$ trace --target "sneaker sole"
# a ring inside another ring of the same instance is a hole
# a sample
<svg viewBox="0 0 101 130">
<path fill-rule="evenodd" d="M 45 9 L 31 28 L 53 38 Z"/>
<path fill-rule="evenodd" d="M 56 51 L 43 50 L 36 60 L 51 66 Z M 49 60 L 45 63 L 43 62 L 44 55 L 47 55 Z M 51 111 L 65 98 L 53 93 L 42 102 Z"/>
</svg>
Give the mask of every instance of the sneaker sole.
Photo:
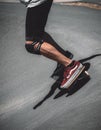
<svg viewBox="0 0 101 130">
<path fill-rule="evenodd" d="M 61 89 L 68 89 L 74 82 L 79 76 L 83 71 L 85 68 L 85 66 L 82 66 L 82 69 L 80 66 L 78 69 L 79 72 L 77 72 L 78 74 L 73 73 L 75 74 L 72 76 L 73 80 L 68 82 L 63 86 L 60 86 Z M 75 75 L 76 75 L 76 76 L 75 77 Z M 70 83 L 69 84 L 69 82 L 70 82 Z"/>
</svg>

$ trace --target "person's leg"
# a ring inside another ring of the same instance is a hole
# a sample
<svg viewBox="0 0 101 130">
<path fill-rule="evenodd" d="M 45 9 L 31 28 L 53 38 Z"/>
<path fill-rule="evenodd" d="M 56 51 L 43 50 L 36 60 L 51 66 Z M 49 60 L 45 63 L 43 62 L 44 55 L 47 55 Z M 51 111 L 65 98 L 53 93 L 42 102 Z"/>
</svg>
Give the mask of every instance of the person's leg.
<svg viewBox="0 0 101 130">
<path fill-rule="evenodd" d="M 72 60 L 68 58 L 61 53 L 53 46 L 46 42 L 45 42 L 41 45 L 40 52 L 40 53 L 46 57 L 56 61 L 64 65 L 65 66 L 69 65 L 72 61 Z"/>
<path fill-rule="evenodd" d="M 64 65 L 64 69 L 63 80 L 61 84 L 60 88 L 65 89 L 63 88 L 67 88 L 74 82 L 84 69 L 85 68 L 81 63 L 77 61 L 73 61 L 65 56 L 61 53 L 54 47 L 48 43 L 47 43 L 43 41 L 44 42 L 38 42 L 35 44 L 34 45 L 34 46 L 29 43 L 29 45 L 33 46 L 32 47 L 32 50 L 30 51 L 34 51 L 38 50 L 38 55 L 40 51 L 40 55 L 41 54 L 46 57 L 56 61 Z"/>
<path fill-rule="evenodd" d="M 55 47 L 50 44 L 46 42 L 45 43 L 44 41 L 40 47 L 40 54 L 41 54 L 46 57 L 56 61 L 64 65 L 64 66 L 68 66 L 72 61 L 72 60 L 68 58 L 58 51 Z M 39 41 L 38 43 L 31 47 L 33 47 L 33 50 L 36 50 L 39 44 Z M 27 44 L 31 45 L 33 42 L 34 41 L 26 41 Z"/>
<path fill-rule="evenodd" d="M 44 32 L 43 38 L 45 42 L 46 42 L 52 45 L 53 46 L 60 52 L 67 57 L 71 59 L 73 58 L 73 54 L 67 50 L 63 49 L 58 43 L 57 45 L 56 41 L 50 36 L 51 35 L 46 32 Z M 59 66 L 59 63 L 58 64 Z"/>
<path fill-rule="evenodd" d="M 55 42 L 54 41 L 51 37 L 50 35 L 45 32 L 44 33 L 46 23 L 47 21 L 48 16 L 52 3 L 53 0 L 49 0 L 47 1 L 43 4 L 39 6 L 38 6 L 35 8 L 31 8 L 27 10 L 26 21 L 26 44 L 33 43 L 33 40 L 36 40 L 33 38 L 39 37 L 40 39 L 44 39 L 44 41 L 52 45 L 53 46 L 60 52 L 67 57 L 68 57 L 72 58 L 73 56 L 70 52 L 66 51 L 63 49 Z M 50 40 L 51 39 L 53 40 Z"/>
<path fill-rule="evenodd" d="M 47 1 L 43 4 L 39 6 L 32 8 L 28 9 L 26 19 L 26 44 L 28 45 L 32 44 L 34 40 L 38 41 L 44 37 L 43 34 L 44 36 L 44 31 L 48 16 L 48 14 L 50 10 L 52 3 L 53 0 L 49 0 Z M 44 41 L 42 45 L 41 44 L 40 52 L 41 54 L 58 62 L 61 63 L 66 66 L 69 64 L 70 64 L 71 60 L 57 50 L 56 47 L 55 47 L 50 43 Z M 39 44 L 38 42 L 34 47 L 33 45 L 33 49 L 36 49 Z M 63 50 L 58 47 L 59 49 L 63 51 Z"/>
<path fill-rule="evenodd" d="M 46 31 L 43 36 L 44 41 L 51 44 L 52 45 L 61 53 L 70 59 L 73 59 L 73 54 L 67 50 L 65 50 L 60 46 L 56 43 L 56 42 L 50 35 L 50 33 L 49 35 Z M 55 79 L 59 78 L 59 76 L 60 78 L 64 69 L 64 67 L 61 63 L 57 62 L 57 66 L 56 67 L 53 71 L 51 77 Z"/>
<path fill-rule="evenodd" d="M 72 81 L 82 72 L 83 68 L 82 64 L 81 64 L 78 62 L 72 62 L 72 60 L 68 58 L 60 52 L 52 45 L 51 44 L 44 41 L 44 39 L 42 39 L 46 22 L 47 20 L 49 10 L 51 6 L 52 0 L 50 0 L 46 2 L 46 3 L 39 6 L 35 8 L 28 9 L 26 20 L 26 43 L 25 48 L 26 46 L 27 51 L 33 54 L 41 54 L 47 57 L 60 63 L 64 65 L 65 69 L 63 83 L 62 81 L 62 86 L 63 88 L 67 86 L 68 85 L 67 82 Z M 64 79 L 66 79 L 65 81 L 64 83 Z"/>
<path fill-rule="evenodd" d="M 28 8 L 27 10 L 26 19 L 25 29 L 26 33 L 26 41 L 28 44 L 31 40 L 32 42 L 36 40 L 43 39 L 44 31 L 45 33 L 45 28 L 48 17 L 49 12 L 52 4 L 53 0 L 49 0 L 44 3 L 38 6 L 32 8 Z"/>
</svg>

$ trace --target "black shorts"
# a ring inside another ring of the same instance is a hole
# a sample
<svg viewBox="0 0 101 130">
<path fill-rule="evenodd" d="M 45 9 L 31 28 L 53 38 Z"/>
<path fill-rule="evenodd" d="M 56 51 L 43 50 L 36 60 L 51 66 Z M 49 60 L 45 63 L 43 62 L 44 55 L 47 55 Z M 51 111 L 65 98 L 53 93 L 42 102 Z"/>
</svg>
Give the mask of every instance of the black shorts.
<svg viewBox="0 0 101 130">
<path fill-rule="evenodd" d="M 48 16 L 53 0 L 47 0 L 47 1 L 40 5 L 35 7 L 29 8 L 27 9 L 26 20 L 25 29 L 26 33 L 25 31 L 26 41 L 30 40 L 28 41 L 33 41 L 39 39 L 41 39 L 43 35 L 45 28 L 45 27 L 47 20 Z"/>
</svg>

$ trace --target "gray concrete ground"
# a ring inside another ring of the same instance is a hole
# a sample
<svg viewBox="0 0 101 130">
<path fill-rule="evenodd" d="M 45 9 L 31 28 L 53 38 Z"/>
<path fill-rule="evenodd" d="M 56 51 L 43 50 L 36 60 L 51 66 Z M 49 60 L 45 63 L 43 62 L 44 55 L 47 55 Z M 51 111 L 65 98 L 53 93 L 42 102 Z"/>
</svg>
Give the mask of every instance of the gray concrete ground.
<svg viewBox="0 0 101 130">
<path fill-rule="evenodd" d="M 33 106 L 34 106 L 46 96 L 55 81 L 54 79 L 50 78 L 50 76 L 55 68 L 56 67 L 56 63 L 42 56 L 32 55 L 26 52 L 24 45 L 24 28 L 25 16 L 26 10 L 24 6 L 19 4 L 6 4 L 0 3 L 0 130 L 101 130 L 101 113 L 100 115 L 101 108 L 101 57 L 96 57 L 88 61 L 91 65 L 89 71 L 91 76 L 91 80 L 81 89 L 75 93 L 71 96 L 67 97 L 64 95 L 54 100 L 54 96 L 59 92 L 58 88 L 53 95 L 37 108 L 38 109 L 33 110 Z M 53 5 L 48 21 L 46 28 L 46 30 L 56 41 L 59 45 L 66 49 L 70 50 L 74 55 L 74 59 L 80 60 L 78 59 L 86 58 L 92 55 L 101 53 L 101 11 L 80 7 Z"/>
</svg>

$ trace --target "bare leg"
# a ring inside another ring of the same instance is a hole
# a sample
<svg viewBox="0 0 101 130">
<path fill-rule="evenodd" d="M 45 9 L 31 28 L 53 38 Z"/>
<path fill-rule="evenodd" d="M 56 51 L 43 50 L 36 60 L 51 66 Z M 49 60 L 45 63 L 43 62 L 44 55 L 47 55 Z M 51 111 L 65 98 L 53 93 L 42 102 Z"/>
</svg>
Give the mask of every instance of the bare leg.
<svg viewBox="0 0 101 130">
<path fill-rule="evenodd" d="M 64 65 L 65 66 L 69 65 L 72 61 L 72 60 L 68 58 L 61 53 L 54 47 L 48 43 L 44 42 L 41 47 L 40 50 L 41 54 L 48 58 L 49 58 L 58 62 Z"/>
<path fill-rule="evenodd" d="M 44 56 L 48 58 L 56 61 L 64 65 L 65 66 L 69 65 L 72 61 L 72 60 L 68 58 L 58 51 L 55 47 L 50 44 L 46 42 L 45 42 L 41 45 L 40 52 L 43 56 Z M 28 44 L 34 43 L 31 41 L 26 41 L 27 45 Z M 33 47 L 37 47 L 38 44 L 37 44 Z"/>
</svg>

